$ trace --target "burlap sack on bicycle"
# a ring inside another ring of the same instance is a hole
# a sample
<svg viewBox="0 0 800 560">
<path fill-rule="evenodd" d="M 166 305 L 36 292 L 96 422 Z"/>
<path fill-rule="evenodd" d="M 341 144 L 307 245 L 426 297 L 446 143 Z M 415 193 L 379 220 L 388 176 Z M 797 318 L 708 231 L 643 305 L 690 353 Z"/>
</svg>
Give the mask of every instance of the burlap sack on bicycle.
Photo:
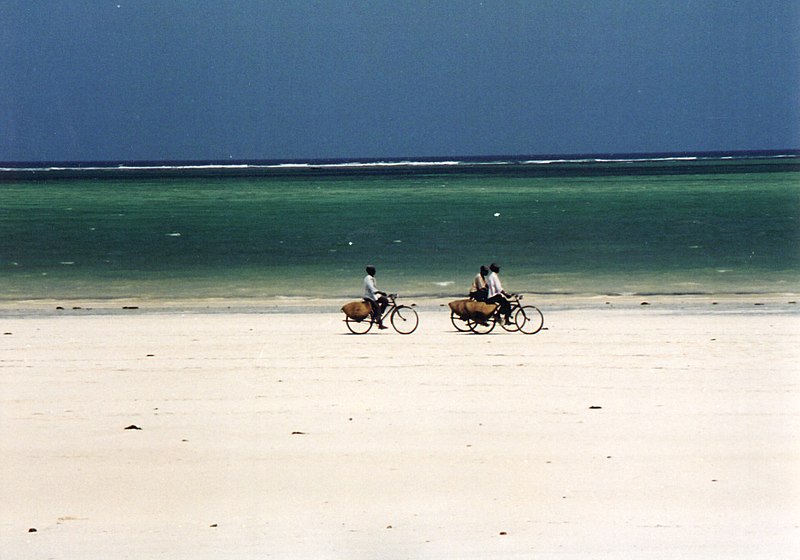
<svg viewBox="0 0 800 560">
<path fill-rule="evenodd" d="M 465 308 L 469 318 L 473 320 L 482 322 L 487 320 L 494 312 L 498 304 L 473 301 L 467 301 Z"/>
<path fill-rule="evenodd" d="M 469 317 L 469 313 L 465 305 L 471 301 L 468 299 L 462 299 L 449 302 L 449 306 L 453 313 L 454 313 L 462 320 L 467 320 Z"/>
<path fill-rule="evenodd" d="M 454 313 L 462 320 L 466 320 L 470 319 L 481 322 L 486 321 L 497 308 L 497 304 L 488 304 L 483 302 L 479 302 L 467 299 L 462 299 L 449 302 L 449 306 Z"/>
<path fill-rule="evenodd" d="M 348 317 L 354 320 L 360 321 L 371 315 L 371 306 L 367 303 L 363 301 L 353 301 L 344 305 L 341 309 Z"/>
</svg>

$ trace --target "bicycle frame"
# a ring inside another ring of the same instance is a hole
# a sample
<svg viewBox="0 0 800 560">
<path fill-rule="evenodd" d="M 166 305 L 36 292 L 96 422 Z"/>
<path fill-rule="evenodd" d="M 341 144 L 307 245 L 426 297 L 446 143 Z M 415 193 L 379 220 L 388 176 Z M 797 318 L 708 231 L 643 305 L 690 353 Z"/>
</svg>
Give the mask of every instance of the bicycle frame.
<svg viewBox="0 0 800 560">
<path fill-rule="evenodd" d="M 392 310 L 396 308 L 398 304 L 396 302 L 397 294 L 384 294 L 388 301 L 387 304 L 380 317 L 381 321 L 383 321 L 389 317 L 392 311 Z M 369 317 L 369 319 L 373 324 L 376 323 L 372 314 Z"/>
</svg>

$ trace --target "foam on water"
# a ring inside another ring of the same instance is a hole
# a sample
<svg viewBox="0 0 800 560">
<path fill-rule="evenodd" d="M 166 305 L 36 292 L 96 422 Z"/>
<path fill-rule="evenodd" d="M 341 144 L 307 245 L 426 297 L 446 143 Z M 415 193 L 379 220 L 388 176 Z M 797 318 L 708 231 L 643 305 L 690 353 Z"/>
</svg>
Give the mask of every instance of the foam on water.
<svg viewBox="0 0 800 560">
<path fill-rule="evenodd" d="M 678 163 L 783 159 L 800 159 L 800 151 L 793 150 L 777 151 L 772 150 L 726 154 L 713 152 L 698 154 L 611 154 L 547 157 L 508 156 L 456 158 L 401 158 L 334 160 L 288 161 L 182 162 L 157 162 L 153 163 L 121 162 L 58 164 L 40 166 L 29 164 L 0 165 L 0 175 L 25 172 L 52 173 L 64 172 L 87 173 L 133 172 L 184 171 L 240 171 L 301 170 L 345 170 L 422 167 L 435 169 L 501 166 L 556 166 L 560 165 Z"/>
</svg>

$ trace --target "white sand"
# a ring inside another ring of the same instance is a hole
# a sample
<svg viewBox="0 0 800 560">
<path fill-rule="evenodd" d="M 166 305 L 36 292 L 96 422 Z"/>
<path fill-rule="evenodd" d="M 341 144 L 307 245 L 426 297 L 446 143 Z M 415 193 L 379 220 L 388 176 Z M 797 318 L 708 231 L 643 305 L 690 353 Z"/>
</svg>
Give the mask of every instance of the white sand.
<svg viewBox="0 0 800 560">
<path fill-rule="evenodd" d="M 649 305 L 543 304 L 547 330 L 533 336 L 500 332 L 484 336 L 456 333 L 439 301 L 422 306 L 420 330 L 407 337 L 389 331 L 361 336 L 348 335 L 336 308 L 310 313 L 169 312 L 80 310 L 57 313 L 36 308 L 1 319 L 0 357 L 0 557 L 7 559 L 434 558 L 800 558 L 800 317 L 796 304 L 696 301 L 690 304 L 666 299 Z"/>
</svg>

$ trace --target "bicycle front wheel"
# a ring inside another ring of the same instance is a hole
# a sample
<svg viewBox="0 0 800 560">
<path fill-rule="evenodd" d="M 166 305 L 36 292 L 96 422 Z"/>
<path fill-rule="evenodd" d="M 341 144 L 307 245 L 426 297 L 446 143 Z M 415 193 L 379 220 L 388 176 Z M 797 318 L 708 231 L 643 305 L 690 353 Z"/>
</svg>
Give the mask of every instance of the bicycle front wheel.
<svg viewBox="0 0 800 560">
<path fill-rule="evenodd" d="M 484 321 L 480 321 L 473 319 L 468 319 L 467 324 L 470 330 L 476 334 L 487 334 L 493 330 L 495 326 L 496 322 L 496 316 L 492 315 Z"/>
<path fill-rule="evenodd" d="M 414 332 L 418 325 L 419 321 L 417 312 L 411 306 L 399 305 L 391 313 L 390 321 L 394 329 L 401 334 L 410 334 Z"/>
<path fill-rule="evenodd" d="M 373 322 L 371 318 L 369 317 L 359 320 L 353 319 L 349 317 L 345 317 L 345 321 L 348 329 L 354 334 L 365 334 L 371 329 Z"/>
<path fill-rule="evenodd" d="M 536 334 L 543 328 L 543 315 L 539 309 L 531 305 L 527 305 L 519 308 L 514 316 L 514 320 L 520 332 L 527 334 Z"/>
</svg>

